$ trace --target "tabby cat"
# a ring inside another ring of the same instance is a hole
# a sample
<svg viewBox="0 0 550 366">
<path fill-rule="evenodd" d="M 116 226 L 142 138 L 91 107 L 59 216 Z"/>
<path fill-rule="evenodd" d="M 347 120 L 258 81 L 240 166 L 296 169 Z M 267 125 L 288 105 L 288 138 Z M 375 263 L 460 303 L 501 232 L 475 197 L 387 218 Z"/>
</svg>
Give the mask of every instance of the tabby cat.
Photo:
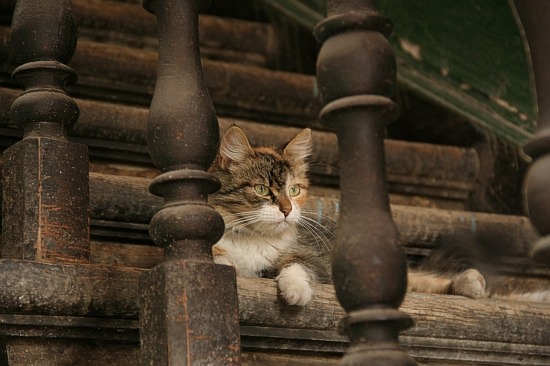
<svg viewBox="0 0 550 366">
<path fill-rule="evenodd" d="M 282 148 L 251 147 L 245 134 L 240 128 L 233 126 L 228 129 L 222 138 L 219 153 L 210 171 L 223 183 L 221 190 L 210 196 L 211 202 L 225 220 L 226 228 L 223 237 L 213 248 L 214 262 L 234 266 L 238 275 L 250 277 L 267 277 L 276 278 L 281 295 L 290 305 L 304 305 L 312 298 L 312 283 L 325 283 L 330 280 L 329 266 L 318 246 L 310 245 L 301 231 L 318 233 L 302 212 L 306 200 L 309 184 L 307 176 L 307 161 L 311 148 L 311 129 L 304 129 Z"/>
<path fill-rule="evenodd" d="M 222 189 L 210 196 L 211 203 L 223 217 L 226 225 L 224 236 L 213 247 L 214 262 L 234 266 L 239 276 L 275 278 L 282 297 L 289 305 L 306 305 L 312 297 L 312 285 L 316 283 L 327 283 L 331 280 L 330 267 L 330 240 L 333 236 L 332 232 L 308 216 L 304 206 L 308 192 L 309 182 L 307 176 L 308 165 L 307 160 L 311 152 L 312 134 L 310 129 L 304 129 L 282 147 L 252 147 L 243 131 L 238 126 L 232 126 L 223 135 L 218 156 L 210 171 L 222 182 Z M 450 274 L 442 272 L 439 268 L 427 270 L 409 269 L 409 291 L 463 295 L 472 298 L 487 297 L 484 276 L 476 269 L 464 267 Z"/>
</svg>

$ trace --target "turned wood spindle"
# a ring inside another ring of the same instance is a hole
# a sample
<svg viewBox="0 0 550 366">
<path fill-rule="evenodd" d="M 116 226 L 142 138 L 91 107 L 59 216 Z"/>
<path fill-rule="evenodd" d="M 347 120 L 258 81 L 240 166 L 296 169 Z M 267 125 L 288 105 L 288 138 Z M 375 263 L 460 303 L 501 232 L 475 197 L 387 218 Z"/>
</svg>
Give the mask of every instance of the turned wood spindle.
<svg viewBox="0 0 550 366">
<path fill-rule="evenodd" d="M 527 173 L 524 185 L 524 199 L 527 212 L 533 224 L 542 236 L 534 245 L 531 254 L 533 258 L 541 262 L 550 263 L 550 129 L 550 67 L 549 63 L 550 55 L 550 24 L 547 19 L 550 9 L 550 1 L 516 0 L 515 5 L 525 32 L 529 47 L 533 68 L 538 106 L 538 130 L 535 137 L 524 146 L 523 151 L 534 160 Z"/>
<path fill-rule="evenodd" d="M 142 276 L 140 287 L 140 329 L 143 365 L 240 365 L 239 326 L 235 271 L 232 267 L 214 264 L 210 247 L 223 235 L 224 225 L 222 218 L 207 202 L 208 194 L 220 188 L 220 183 L 206 171 L 213 161 L 219 144 L 219 134 L 217 117 L 203 79 L 198 43 L 198 16 L 201 0 L 152 0 L 144 2 L 144 7 L 156 15 L 159 41 L 159 60 L 156 85 L 150 112 L 148 130 L 148 146 L 152 160 L 162 173 L 150 185 L 151 192 L 164 198 L 165 204 L 150 222 L 150 234 L 154 242 L 165 248 L 165 261 Z"/>
<path fill-rule="evenodd" d="M 76 123 L 80 110 L 75 102 L 65 91 L 65 87 L 76 82 L 77 76 L 67 64 L 76 50 L 77 36 L 75 17 L 69 0 L 46 0 L 37 2 L 32 0 L 18 0 L 15 8 L 12 23 L 12 46 L 17 63 L 21 65 L 14 70 L 13 79 L 24 86 L 24 91 L 14 102 L 10 110 L 10 116 L 24 131 L 24 138 L 4 152 L 3 177 L 3 208 L 1 257 L 6 258 L 45 261 L 85 262 L 89 261 L 89 203 L 88 180 L 88 152 L 86 146 L 68 141 L 66 135 L 69 128 Z"/>
<path fill-rule="evenodd" d="M 333 277 L 337 298 L 347 313 L 341 324 L 352 342 L 341 362 L 342 365 L 414 365 L 415 363 L 398 345 L 398 333 L 412 324 L 411 318 L 397 310 L 404 297 L 406 289 L 406 266 L 405 257 L 398 240 L 398 234 L 391 216 L 385 174 L 384 147 L 384 127 L 398 116 L 398 107 L 392 100 L 396 76 L 396 68 L 392 49 L 386 37 L 391 31 L 391 23 L 377 12 L 375 1 L 328 1 L 327 3 L 327 18 L 316 26 L 315 35 L 322 44 L 317 63 L 317 77 L 323 108 L 320 113 L 321 122 L 335 130 L 339 141 L 341 211 L 333 260 Z"/>
</svg>

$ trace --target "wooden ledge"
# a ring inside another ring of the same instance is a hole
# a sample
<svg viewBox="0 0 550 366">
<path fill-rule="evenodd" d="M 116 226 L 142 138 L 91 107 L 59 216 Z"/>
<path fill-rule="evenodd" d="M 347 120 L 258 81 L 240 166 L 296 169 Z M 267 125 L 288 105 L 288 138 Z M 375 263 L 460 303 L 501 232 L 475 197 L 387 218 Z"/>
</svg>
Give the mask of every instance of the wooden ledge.
<svg viewBox="0 0 550 366">
<path fill-rule="evenodd" d="M 456 364 L 497 365 L 544 365 L 550 363 L 550 306 L 546 304 L 486 299 L 474 300 L 457 296 L 408 293 L 400 310 L 414 317 L 415 326 L 403 333 L 400 339 L 403 347 L 421 364 L 437 364 L 441 362 L 446 365 Z M 317 352 L 324 352 L 328 355 L 345 351 L 348 339 L 334 330 L 345 313 L 336 301 L 333 288 L 329 285 L 318 286 L 312 302 L 304 308 L 285 306 L 277 296 L 277 290 L 274 281 L 260 279 L 238 278 L 241 323 L 244 336 L 249 332 L 247 325 L 262 326 L 255 330 L 258 335 L 284 338 L 286 343 L 309 340 L 298 347 L 303 351 L 311 351 L 315 342 L 322 344 Z"/>
<path fill-rule="evenodd" d="M 86 339 L 90 334 L 101 335 L 108 340 L 113 338 L 109 331 L 126 335 L 124 341 L 136 341 L 138 306 L 138 280 L 143 270 L 127 268 L 92 265 L 49 264 L 10 260 L 0 260 L 0 306 L 0 335 L 12 337 L 37 335 L 36 329 L 42 329 L 42 336 Z M 409 293 L 400 309 L 412 316 L 416 325 L 402 334 L 402 344 L 414 356 L 427 363 L 451 359 L 461 363 L 513 365 L 539 365 L 550 364 L 550 306 L 546 304 L 488 299 L 475 300 L 454 296 Z M 332 285 L 318 285 L 311 303 L 304 307 L 286 306 L 278 296 L 274 280 L 239 278 L 238 284 L 243 346 L 245 350 L 283 351 L 291 353 L 326 354 L 329 358 L 344 351 L 348 340 L 334 330 L 344 313 L 336 301 Z M 90 324 L 102 332 L 90 332 Z M 89 330 L 78 333 L 78 327 Z M 44 320 L 56 317 L 54 322 Z M 113 318 L 128 319 L 121 322 Z"/>
</svg>

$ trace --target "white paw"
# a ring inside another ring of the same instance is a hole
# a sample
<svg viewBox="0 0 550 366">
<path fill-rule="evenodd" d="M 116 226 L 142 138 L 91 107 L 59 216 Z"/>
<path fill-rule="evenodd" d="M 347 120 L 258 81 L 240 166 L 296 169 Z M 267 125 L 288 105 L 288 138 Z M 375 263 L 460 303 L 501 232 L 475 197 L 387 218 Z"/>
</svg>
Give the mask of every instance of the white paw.
<svg viewBox="0 0 550 366">
<path fill-rule="evenodd" d="M 474 269 L 468 269 L 457 276 L 454 280 L 452 284 L 452 288 L 453 294 L 460 295 L 472 298 L 480 298 L 486 295 L 485 289 L 486 283 L 484 278 L 482 274 L 478 271 Z"/>
<path fill-rule="evenodd" d="M 305 306 L 311 299 L 313 290 L 312 290 L 310 282 L 310 277 L 302 266 L 298 263 L 294 263 L 289 266 L 282 269 L 279 275 L 276 279 L 278 282 L 278 286 L 283 297 L 289 305 L 296 305 Z"/>
</svg>

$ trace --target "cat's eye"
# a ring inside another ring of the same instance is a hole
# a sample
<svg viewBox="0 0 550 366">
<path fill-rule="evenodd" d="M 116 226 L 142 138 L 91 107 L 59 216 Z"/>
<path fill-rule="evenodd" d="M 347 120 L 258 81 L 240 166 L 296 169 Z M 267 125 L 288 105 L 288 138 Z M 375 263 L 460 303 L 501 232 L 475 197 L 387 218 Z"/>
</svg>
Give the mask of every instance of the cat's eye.
<svg viewBox="0 0 550 366">
<path fill-rule="evenodd" d="M 293 197 L 297 196 L 300 192 L 300 187 L 297 185 L 292 185 L 289 190 L 289 194 L 292 198 Z"/>
<path fill-rule="evenodd" d="M 267 196 L 269 193 L 269 189 L 263 184 L 258 184 L 254 186 L 255 192 L 262 196 Z"/>
</svg>

